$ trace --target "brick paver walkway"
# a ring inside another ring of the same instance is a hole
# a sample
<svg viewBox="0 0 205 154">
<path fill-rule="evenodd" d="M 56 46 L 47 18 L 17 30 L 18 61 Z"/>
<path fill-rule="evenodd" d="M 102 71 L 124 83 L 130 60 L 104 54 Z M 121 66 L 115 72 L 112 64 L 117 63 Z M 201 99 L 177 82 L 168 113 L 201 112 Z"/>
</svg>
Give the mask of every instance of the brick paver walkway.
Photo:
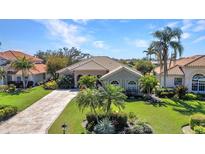
<svg viewBox="0 0 205 154">
<path fill-rule="evenodd" d="M 27 133 L 32 134 L 36 134 L 38 133 L 43 134 L 47 133 L 48 129 L 60 114 L 73 97 L 74 98 L 78 92 L 77 91 L 67 90 L 55 90 L 32 105 L 23 111 L 19 113 L 10 119 L 4 122 L 0 125 L 0 133 L 3 134 L 10 134 L 8 133 L 15 134 L 25 134 Z"/>
</svg>

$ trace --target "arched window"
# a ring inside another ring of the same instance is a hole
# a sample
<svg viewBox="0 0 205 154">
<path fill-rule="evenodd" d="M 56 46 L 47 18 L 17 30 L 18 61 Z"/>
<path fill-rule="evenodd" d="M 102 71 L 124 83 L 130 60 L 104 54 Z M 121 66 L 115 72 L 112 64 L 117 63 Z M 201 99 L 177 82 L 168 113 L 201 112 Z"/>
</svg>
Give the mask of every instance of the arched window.
<svg viewBox="0 0 205 154">
<path fill-rule="evenodd" d="M 119 82 L 117 81 L 112 81 L 111 84 L 114 85 L 118 86 L 119 84 Z"/>
<path fill-rule="evenodd" d="M 134 81 L 129 81 L 129 83 L 127 84 L 132 85 L 136 85 L 136 82 Z"/>
<path fill-rule="evenodd" d="M 131 90 L 136 90 L 137 89 L 136 82 L 134 81 L 129 81 L 128 84 L 128 89 Z"/>
<path fill-rule="evenodd" d="M 193 76 L 192 81 L 192 91 L 199 92 L 205 92 L 205 76 L 201 74 L 197 74 Z"/>
</svg>

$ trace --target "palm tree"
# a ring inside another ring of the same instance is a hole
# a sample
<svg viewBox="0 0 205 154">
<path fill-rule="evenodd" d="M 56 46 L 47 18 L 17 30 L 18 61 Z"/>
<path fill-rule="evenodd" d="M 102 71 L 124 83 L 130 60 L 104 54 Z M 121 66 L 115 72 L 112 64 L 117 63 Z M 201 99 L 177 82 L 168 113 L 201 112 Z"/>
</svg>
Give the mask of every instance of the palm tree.
<svg viewBox="0 0 205 154">
<path fill-rule="evenodd" d="M 153 35 L 157 40 L 158 41 L 154 41 L 151 43 L 154 48 L 159 49 L 160 49 L 161 52 L 157 53 L 161 56 L 163 62 L 161 65 L 161 69 L 163 66 L 164 83 L 163 85 L 166 89 L 166 84 L 167 72 L 168 68 L 167 65 L 169 57 L 169 50 L 171 49 L 175 50 L 171 53 L 172 57 L 173 58 L 170 58 L 171 61 L 175 59 L 176 59 L 178 52 L 180 56 L 182 55 L 183 47 L 180 41 L 182 33 L 181 29 L 177 28 L 173 28 L 173 29 L 169 27 L 165 27 L 163 30 L 159 30 L 154 32 Z"/>
<path fill-rule="evenodd" d="M 99 89 L 100 93 L 100 97 L 102 101 L 102 102 L 107 116 L 109 114 L 111 110 L 111 106 L 113 105 L 117 107 L 117 108 L 121 110 L 123 107 L 124 109 L 124 102 L 126 98 L 126 95 L 123 93 L 124 89 L 118 86 L 113 86 L 115 85 L 107 84 L 109 85 L 105 85 L 105 87 Z"/>
<path fill-rule="evenodd" d="M 76 100 L 75 98 L 77 104 L 78 104 L 79 109 L 83 111 L 82 112 L 87 108 L 90 108 L 91 112 L 93 112 L 95 115 L 98 122 L 98 115 L 96 110 L 102 106 L 99 95 L 99 91 L 95 89 L 91 89 L 87 88 L 88 89 L 85 89 L 79 92 L 80 93 L 76 96 Z"/>
<path fill-rule="evenodd" d="M 26 77 L 28 77 L 29 71 L 30 69 L 34 67 L 34 65 L 30 60 L 26 59 L 25 55 L 24 57 L 16 60 L 17 61 L 12 62 L 12 68 L 13 66 L 16 70 L 20 70 L 22 71 L 23 87 L 24 88 L 26 88 L 28 83 L 28 81 L 26 81 Z"/>
</svg>

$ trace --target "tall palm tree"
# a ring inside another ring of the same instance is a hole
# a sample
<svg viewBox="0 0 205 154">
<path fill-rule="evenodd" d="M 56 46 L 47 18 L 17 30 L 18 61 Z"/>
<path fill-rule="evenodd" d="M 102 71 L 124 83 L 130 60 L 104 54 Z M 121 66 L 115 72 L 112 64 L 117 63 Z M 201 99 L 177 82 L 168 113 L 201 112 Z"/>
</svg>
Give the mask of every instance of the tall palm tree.
<svg viewBox="0 0 205 154">
<path fill-rule="evenodd" d="M 98 115 L 96 110 L 102 106 L 101 103 L 99 95 L 99 91 L 95 89 L 91 89 L 87 88 L 87 89 L 80 91 L 76 97 L 76 99 L 75 99 L 77 104 L 78 104 L 79 109 L 83 111 L 87 108 L 90 108 L 91 112 L 93 112 L 95 115 L 98 122 Z"/>
<path fill-rule="evenodd" d="M 168 65 L 167 67 L 168 60 L 170 56 L 169 50 L 173 49 L 175 51 L 170 54 L 172 54 L 172 58 L 170 58 L 171 61 L 175 59 L 176 59 L 178 52 L 180 56 L 182 55 L 183 47 L 180 41 L 182 33 L 181 29 L 177 28 L 173 28 L 173 29 L 169 27 L 165 27 L 163 30 L 159 30 L 154 32 L 153 35 L 157 40 L 152 42 L 152 46 L 157 48 L 160 49 L 161 52 L 159 53 L 161 57 L 163 62 L 161 68 L 163 67 L 164 83 L 163 85 L 166 89 L 166 83 L 167 75 Z"/>
<path fill-rule="evenodd" d="M 161 84 L 161 74 L 163 67 L 162 51 L 162 50 L 159 43 L 158 43 L 154 41 L 150 44 L 150 45 L 146 51 L 143 51 L 148 55 L 155 55 L 156 58 L 158 62 L 158 64 L 160 68 L 159 73 L 160 71 L 159 76 L 159 80 Z"/>
<path fill-rule="evenodd" d="M 15 68 L 17 70 L 23 71 L 22 72 L 23 88 L 26 88 L 28 83 L 27 79 L 26 81 L 26 76 L 27 78 L 29 74 L 29 70 L 33 68 L 34 66 L 34 65 L 28 58 L 27 60 L 25 56 L 22 58 L 20 58 L 13 62 L 12 62 L 11 66 Z"/>
<path fill-rule="evenodd" d="M 107 116 L 109 114 L 111 110 L 111 106 L 113 105 L 117 107 L 117 108 L 121 110 L 123 107 L 124 109 L 124 102 L 126 98 L 126 96 L 123 92 L 123 88 L 109 84 L 107 85 L 103 88 L 99 88 L 101 99 Z"/>
</svg>

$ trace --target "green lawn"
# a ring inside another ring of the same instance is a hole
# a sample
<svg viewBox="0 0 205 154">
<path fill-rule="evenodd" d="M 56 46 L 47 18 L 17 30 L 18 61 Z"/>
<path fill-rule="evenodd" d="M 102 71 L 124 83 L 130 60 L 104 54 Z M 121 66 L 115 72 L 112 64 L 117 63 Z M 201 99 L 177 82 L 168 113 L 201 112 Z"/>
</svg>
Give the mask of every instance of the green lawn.
<svg viewBox="0 0 205 154">
<path fill-rule="evenodd" d="M 133 112 L 143 121 L 145 121 L 151 124 L 154 129 L 155 133 L 164 134 L 175 134 L 182 133 L 181 128 L 184 125 L 189 123 L 189 116 L 195 113 L 201 113 L 205 114 L 205 102 L 199 101 L 176 101 L 176 102 L 169 99 L 163 99 L 166 103 L 159 105 L 155 105 L 155 106 L 142 101 L 135 101 L 126 102 L 126 106 L 124 110 L 125 113 Z M 82 122 L 85 118 L 86 111 L 83 113 L 80 111 L 75 103 L 75 100 L 72 100 L 67 106 L 63 112 L 59 117 L 54 123 L 49 130 L 49 133 L 53 134 L 62 133 L 61 126 L 63 123 L 67 123 L 69 127 L 69 133 L 78 134 L 83 133 L 84 129 L 81 124 Z"/>
<path fill-rule="evenodd" d="M 20 92 L 16 94 L 0 93 L 0 105 L 9 105 L 16 106 L 18 109 L 18 111 L 22 111 L 23 110 L 37 101 L 52 91 L 48 90 L 44 90 L 44 88 L 40 86 L 32 88 L 28 89 L 27 89 L 24 91 Z"/>
</svg>

